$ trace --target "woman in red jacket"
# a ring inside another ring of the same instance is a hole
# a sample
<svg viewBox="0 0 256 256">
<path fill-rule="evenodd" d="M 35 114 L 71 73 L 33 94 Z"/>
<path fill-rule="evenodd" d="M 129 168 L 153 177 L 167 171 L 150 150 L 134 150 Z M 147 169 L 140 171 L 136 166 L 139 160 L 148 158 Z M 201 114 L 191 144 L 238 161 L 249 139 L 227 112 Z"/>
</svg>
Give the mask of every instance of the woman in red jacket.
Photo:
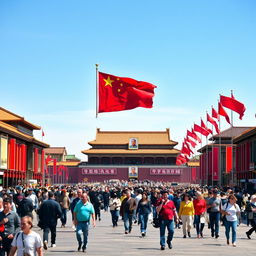
<svg viewBox="0 0 256 256">
<path fill-rule="evenodd" d="M 203 237 L 203 231 L 205 223 L 205 219 L 204 215 L 206 211 L 206 202 L 201 193 L 201 192 L 198 191 L 196 194 L 196 199 L 193 200 L 194 207 L 195 213 L 195 217 L 194 215 L 196 228 L 197 234 L 197 238 Z"/>
</svg>

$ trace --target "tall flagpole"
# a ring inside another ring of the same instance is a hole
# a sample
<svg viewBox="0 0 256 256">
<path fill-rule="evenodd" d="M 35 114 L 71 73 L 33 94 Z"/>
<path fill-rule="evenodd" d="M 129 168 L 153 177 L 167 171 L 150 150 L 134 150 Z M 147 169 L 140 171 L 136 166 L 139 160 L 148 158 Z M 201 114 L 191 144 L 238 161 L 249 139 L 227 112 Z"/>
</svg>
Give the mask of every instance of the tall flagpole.
<svg viewBox="0 0 256 256">
<path fill-rule="evenodd" d="M 211 174 L 212 172 L 211 179 L 211 184 L 213 187 L 213 135 L 212 138 L 212 147 L 211 145 L 212 153 L 212 171 Z M 213 130 L 213 123 L 212 125 L 212 132 Z"/>
<path fill-rule="evenodd" d="M 234 186 L 234 175 L 233 160 L 233 110 L 231 110 L 231 139 L 232 155 L 231 157 L 232 161 L 232 168 L 231 173 L 232 171 L 231 176 L 232 186 Z M 233 95 L 233 90 L 231 90 L 231 95 Z M 226 160 L 227 162 L 227 159 Z"/>
<path fill-rule="evenodd" d="M 98 94 L 99 80 L 99 74 L 98 70 L 99 64 L 95 64 L 96 68 L 96 119 L 98 116 L 98 103 L 99 105 L 98 98 Z"/>
<path fill-rule="evenodd" d="M 222 157 L 221 152 L 222 154 L 221 139 L 221 133 L 220 131 L 219 138 L 219 167 L 220 169 L 218 175 L 219 173 L 219 182 L 221 188 L 222 185 Z M 219 116 L 219 128 L 221 131 L 221 120 Z"/>
</svg>

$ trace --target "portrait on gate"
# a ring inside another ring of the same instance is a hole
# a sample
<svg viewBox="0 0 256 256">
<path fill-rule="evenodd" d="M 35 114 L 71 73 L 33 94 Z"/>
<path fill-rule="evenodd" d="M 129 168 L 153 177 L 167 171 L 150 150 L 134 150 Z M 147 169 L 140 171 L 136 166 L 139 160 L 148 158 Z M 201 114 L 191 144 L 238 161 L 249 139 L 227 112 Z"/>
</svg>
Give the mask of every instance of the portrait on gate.
<svg viewBox="0 0 256 256">
<path fill-rule="evenodd" d="M 130 169 L 129 170 L 128 177 L 132 179 L 133 178 L 138 178 L 138 167 L 136 166 L 132 166 L 128 168 Z"/>
<path fill-rule="evenodd" d="M 130 138 L 129 141 L 129 149 L 138 149 L 138 139 L 136 138 Z"/>
</svg>

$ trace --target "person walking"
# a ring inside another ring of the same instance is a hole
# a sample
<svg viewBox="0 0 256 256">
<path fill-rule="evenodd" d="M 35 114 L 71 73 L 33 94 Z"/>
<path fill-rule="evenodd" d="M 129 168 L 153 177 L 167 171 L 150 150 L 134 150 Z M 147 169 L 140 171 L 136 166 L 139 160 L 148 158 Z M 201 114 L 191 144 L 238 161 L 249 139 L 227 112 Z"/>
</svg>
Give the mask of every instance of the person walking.
<svg viewBox="0 0 256 256">
<path fill-rule="evenodd" d="M 179 217 L 180 217 L 182 221 L 183 233 L 183 238 L 186 238 L 186 234 L 188 234 L 188 237 L 191 237 L 191 233 L 190 232 L 193 224 L 194 208 L 194 207 L 191 196 L 188 194 L 184 194 L 183 199 L 180 204 L 179 213 Z"/>
<path fill-rule="evenodd" d="M 252 228 L 246 232 L 246 234 L 249 240 L 250 238 L 251 240 L 251 236 L 254 231 L 256 232 L 256 195 L 252 195 L 250 200 L 250 204 L 251 210 L 249 213 L 250 216 L 249 217 Z"/>
<path fill-rule="evenodd" d="M 49 232 L 51 232 L 51 247 L 56 247 L 56 233 L 57 219 L 61 217 L 62 213 L 60 205 L 54 199 L 54 195 L 52 191 L 48 191 L 48 200 L 43 201 L 39 210 L 39 222 L 38 226 L 43 229 L 43 245 L 45 250 L 49 249 L 48 248 L 48 240 Z"/>
<path fill-rule="evenodd" d="M 83 192 L 82 189 L 78 189 L 78 190 L 73 192 L 73 198 L 70 204 L 70 208 L 72 216 L 72 223 L 73 223 L 72 227 L 74 230 L 75 231 L 76 229 L 74 223 L 74 210 L 76 205 L 80 200 Z"/>
<path fill-rule="evenodd" d="M 151 204 L 149 199 L 148 196 L 147 192 L 143 192 L 142 194 L 142 198 L 138 203 L 137 209 L 136 212 L 138 215 L 139 222 L 140 224 L 141 236 L 144 237 L 146 236 L 147 226 L 148 221 L 148 217 L 151 212 Z"/>
<path fill-rule="evenodd" d="M 32 230 L 33 225 L 31 216 L 26 216 L 21 219 L 21 229 L 22 231 L 16 234 L 12 243 L 12 248 L 11 248 L 9 256 L 14 256 L 17 250 L 17 256 L 22 256 L 26 255 L 33 256 L 39 255 L 37 256 L 43 256 L 42 243 L 42 241 L 40 235 Z"/>
<path fill-rule="evenodd" d="M 235 202 L 237 202 L 237 198 L 233 195 L 230 195 L 228 198 L 228 202 L 221 207 L 221 211 L 224 216 L 225 216 L 226 220 L 224 221 L 225 229 L 225 233 L 227 241 L 228 246 L 230 243 L 229 238 L 230 240 L 230 227 L 232 230 L 232 243 L 233 247 L 236 247 L 236 232 L 238 224 L 238 214 L 240 214 L 240 208 L 238 204 Z"/>
<path fill-rule="evenodd" d="M 118 222 L 120 211 L 121 202 L 119 198 L 118 198 L 116 193 L 113 193 L 109 203 L 111 216 L 112 218 L 112 223 L 113 227 L 116 227 L 118 224 Z"/>
<path fill-rule="evenodd" d="M 201 193 L 202 192 L 197 191 L 196 194 L 196 199 L 193 200 L 194 209 L 195 213 L 194 217 L 195 219 L 195 223 L 197 235 L 197 238 L 203 238 L 203 231 L 205 223 L 206 206 L 206 202 Z"/>
<path fill-rule="evenodd" d="M 0 233 L 0 240 L 1 244 L 0 251 L 0 256 L 4 256 L 6 252 L 8 256 L 11 249 L 11 244 L 16 233 L 19 232 L 20 228 L 20 219 L 17 213 L 16 213 L 12 211 L 12 201 L 9 197 L 3 199 L 3 210 L 0 214 L 0 224 L 3 228 Z"/>
<path fill-rule="evenodd" d="M 135 199 L 131 197 L 131 192 L 130 190 L 126 190 L 125 193 L 126 196 L 122 202 L 120 210 L 121 215 L 123 218 L 124 222 L 125 234 L 127 234 L 131 232 L 132 228 L 132 223 L 134 212 L 134 211 L 136 208 L 136 203 Z"/>
<path fill-rule="evenodd" d="M 213 198 L 212 196 L 209 200 L 208 198 L 207 206 L 209 209 L 209 215 L 211 232 L 211 236 L 214 237 L 214 234 L 216 239 L 219 237 L 219 230 L 220 214 L 220 210 L 221 200 L 218 196 L 218 192 L 219 191 L 215 190 L 213 192 Z"/>
<path fill-rule="evenodd" d="M 27 191 L 26 190 L 24 194 L 25 196 L 21 201 L 19 204 L 19 208 L 16 210 L 18 210 L 17 213 L 18 213 L 20 217 L 29 216 L 31 216 L 33 219 L 33 213 L 32 213 L 34 209 L 33 203 L 31 199 L 29 197 L 29 192 Z"/>
<path fill-rule="evenodd" d="M 81 199 L 76 205 L 74 209 L 74 221 L 76 228 L 76 236 L 78 243 L 78 251 L 80 251 L 82 246 L 82 249 L 84 253 L 86 249 L 88 241 L 88 235 L 90 220 L 91 217 L 92 219 L 93 227 L 95 227 L 96 226 L 95 213 L 93 205 L 88 201 L 88 197 L 87 193 L 83 193 L 81 197 Z M 83 244 L 83 248 L 82 245 L 82 243 Z"/>
<path fill-rule="evenodd" d="M 60 199 L 59 203 L 60 203 L 62 213 L 61 218 L 61 227 L 65 228 L 65 227 L 67 220 L 67 211 L 69 210 L 70 206 L 70 200 L 67 194 L 67 193 L 66 189 L 63 189 L 61 193 Z"/>
<path fill-rule="evenodd" d="M 168 192 L 163 190 L 162 194 L 162 198 L 159 200 L 157 208 L 157 213 L 160 217 L 160 248 L 161 250 L 165 250 L 165 233 L 166 227 L 168 231 L 167 242 L 169 249 L 172 249 L 172 241 L 174 233 L 174 218 L 176 218 L 176 222 L 178 222 L 179 218 L 174 204 L 173 201 L 169 200 L 168 197 Z"/>
</svg>

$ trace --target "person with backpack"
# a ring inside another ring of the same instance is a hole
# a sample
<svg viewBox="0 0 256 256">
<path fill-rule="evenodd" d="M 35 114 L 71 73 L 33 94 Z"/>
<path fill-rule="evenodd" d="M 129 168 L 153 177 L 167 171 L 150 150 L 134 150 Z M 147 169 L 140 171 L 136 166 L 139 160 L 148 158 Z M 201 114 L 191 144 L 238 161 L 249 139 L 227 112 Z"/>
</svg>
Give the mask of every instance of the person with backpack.
<svg viewBox="0 0 256 256">
<path fill-rule="evenodd" d="M 17 256 L 37 256 L 35 255 L 41 256 L 43 255 L 42 244 L 43 246 L 42 241 L 40 235 L 32 230 L 33 225 L 32 223 L 32 219 L 30 216 L 26 216 L 21 219 L 21 231 L 16 234 L 12 243 L 12 247 L 9 256 L 14 256 L 17 251 Z"/>
<path fill-rule="evenodd" d="M 230 243 L 230 229 L 232 229 L 232 243 L 233 247 L 236 247 L 236 235 L 238 220 L 238 214 L 240 214 L 240 208 L 236 202 L 237 202 L 237 198 L 233 195 L 231 193 L 228 198 L 228 202 L 221 207 L 221 211 L 225 218 L 224 224 L 225 226 L 225 233 L 227 241 L 227 245 L 231 244 Z"/>
</svg>

